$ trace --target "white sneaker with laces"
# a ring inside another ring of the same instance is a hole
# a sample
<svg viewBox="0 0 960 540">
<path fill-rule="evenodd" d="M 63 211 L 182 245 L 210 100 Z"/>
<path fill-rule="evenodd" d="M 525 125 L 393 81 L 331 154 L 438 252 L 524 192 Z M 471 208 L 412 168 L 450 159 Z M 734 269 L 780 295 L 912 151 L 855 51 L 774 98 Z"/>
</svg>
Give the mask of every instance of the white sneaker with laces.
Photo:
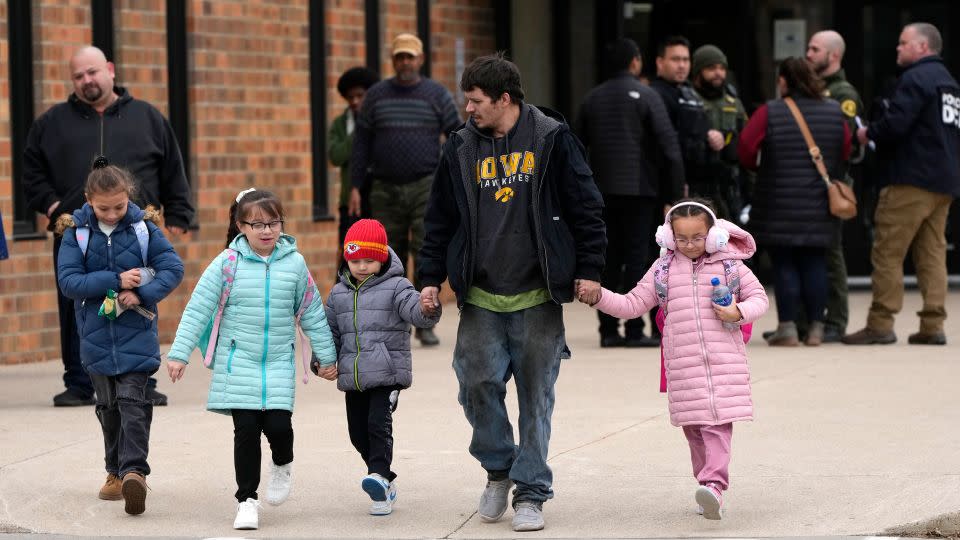
<svg viewBox="0 0 960 540">
<path fill-rule="evenodd" d="M 545 525 L 541 507 L 537 504 L 530 502 L 519 502 L 515 504 L 515 515 L 512 521 L 513 530 L 517 532 L 537 531 L 543 529 Z"/>
<path fill-rule="evenodd" d="M 503 515 L 507 508 L 507 501 L 512 481 L 508 479 L 496 481 L 488 480 L 487 484 L 479 502 L 478 514 L 482 522 L 491 523 L 498 521 Z"/>
<path fill-rule="evenodd" d="M 292 484 L 292 462 L 284 465 L 277 465 L 271 462 L 270 467 L 271 473 L 267 491 L 267 502 L 272 505 L 279 505 L 286 501 L 289 496 Z"/>
<path fill-rule="evenodd" d="M 258 500 L 249 497 L 247 500 L 239 503 L 233 529 L 242 530 L 254 530 L 258 529 L 258 511 L 260 504 Z"/>
<path fill-rule="evenodd" d="M 389 486 L 387 492 L 387 498 L 383 501 L 374 501 L 371 505 L 369 512 L 372 515 L 388 515 L 392 513 L 393 506 L 396 502 L 398 493 L 397 489 L 397 485 L 395 481 L 389 483 Z"/>
</svg>

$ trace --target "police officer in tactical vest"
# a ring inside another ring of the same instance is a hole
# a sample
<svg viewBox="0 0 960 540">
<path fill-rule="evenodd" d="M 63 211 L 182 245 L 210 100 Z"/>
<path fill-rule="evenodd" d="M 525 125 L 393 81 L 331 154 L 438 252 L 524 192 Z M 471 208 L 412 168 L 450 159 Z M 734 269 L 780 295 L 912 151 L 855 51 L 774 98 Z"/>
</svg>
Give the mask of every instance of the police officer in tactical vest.
<svg viewBox="0 0 960 540">
<path fill-rule="evenodd" d="M 694 51 L 691 70 L 693 87 L 702 98 L 710 128 L 719 131 L 723 137 L 723 148 L 718 152 L 711 152 L 708 158 L 708 172 L 712 181 L 707 185 L 714 190 L 708 195 L 714 202 L 719 213 L 738 223 L 743 205 L 743 191 L 737 153 L 737 145 L 740 133 L 747 120 L 747 114 L 734 86 L 727 82 L 727 57 L 717 46 L 706 44 Z"/>
<path fill-rule="evenodd" d="M 845 43 L 841 35 L 830 29 L 813 34 L 809 40 L 806 55 L 807 61 L 818 75 L 824 80 L 826 88 L 825 95 L 839 103 L 850 132 L 855 134 L 857 129 L 856 119 L 863 109 L 861 98 L 855 87 L 847 81 L 841 64 L 845 49 Z M 827 261 L 829 280 L 827 311 L 825 319 L 824 342 L 838 342 L 846 332 L 849 315 L 847 277 L 847 272 L 843 249 L 841 224 L 837 223 L 838 228 L 834 243 L 827 252 Z M 850 161 L 844 165 L 844 181 L 852 185 L 853 180 L 849 173 L 850 165 L 859 163 L 863 159 L 864 149 L 853 136 Z"/>
<path fill-rule="evenodd" d="M 671 120 L 677 132 L 683 157 L 689 196 L 695 196 L 712 198 L 713 190 L 709 164 L 712 154 L 721 151 L 724 145 L 724 136 L 719 130 L 711 129 L 702 99 L 687 80 L 690 73 L 690 42 L 682 36 L 675 36 L 666 39 L 659 47 L 656 60 L 657 74 L 650 86 L 661 95 Z"/>
</svg>

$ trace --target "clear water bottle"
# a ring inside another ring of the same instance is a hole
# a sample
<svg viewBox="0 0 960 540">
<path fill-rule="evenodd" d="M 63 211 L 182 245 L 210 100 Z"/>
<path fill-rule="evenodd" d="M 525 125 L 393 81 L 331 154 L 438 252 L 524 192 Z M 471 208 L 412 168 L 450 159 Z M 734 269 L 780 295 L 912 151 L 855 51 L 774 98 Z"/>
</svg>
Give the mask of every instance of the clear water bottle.
<svg viewBox="0 0 960 540">
<path fill-rule="evenodd" d="M 712 299 L 713 303 L 722 306 L 728 306 L 732 304 L 733 300 L 732 294 L 729 288 L 725 285 L 721 284 L 719 278 L 715 277 L 711 279 L 711 285 L 713 286 Z M 724 328 L 731 330 L 737 328 L 737 324 L 730 322 L 723 322 Z"/>
</svg>

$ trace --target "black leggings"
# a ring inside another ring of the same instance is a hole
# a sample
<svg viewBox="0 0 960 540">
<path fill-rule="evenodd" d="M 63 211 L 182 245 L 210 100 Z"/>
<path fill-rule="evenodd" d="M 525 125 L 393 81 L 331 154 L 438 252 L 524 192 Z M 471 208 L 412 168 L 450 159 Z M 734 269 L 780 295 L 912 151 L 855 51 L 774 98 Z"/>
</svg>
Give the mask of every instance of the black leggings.
<svg viewBox="0 0 960 540">
<path fill-rule="evenodd" d="M 260 480 L 261 448 L 261 432 L 266 436 L 271 448 L 273 462 L 277 465 L 284 465 L 293 462 L 293 442 L 294 436 L 291 423 L 292 413 L 286 410 L 247 410 L 233 409 L 232 414 L 234 425 L 234 454 L 235 472 L 238 489 L 235 496 L 240 503 L 250 498 L 257 499 L 257 490 Z"/>
</svg>

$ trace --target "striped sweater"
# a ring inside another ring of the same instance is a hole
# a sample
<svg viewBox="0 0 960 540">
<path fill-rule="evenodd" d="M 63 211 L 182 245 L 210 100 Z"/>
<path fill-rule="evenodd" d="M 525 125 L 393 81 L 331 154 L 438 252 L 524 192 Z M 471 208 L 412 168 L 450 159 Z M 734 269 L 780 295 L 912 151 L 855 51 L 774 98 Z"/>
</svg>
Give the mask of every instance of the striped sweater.
<svg viewBox="0 0 960 540">
<path fill-rule="evenodd" d="M 456 106 L 450 94 L 443 86 L 428 78 L 423 78 L 413 86 L 399 85 L 393 77 L 376 84 L 368 90 L 358 117 L 351 161 L 351 180 L 354 187 L 363 187 L 368 169 L 373 172 L 373 178 L 393 183 L 407 183 L 432 174 L 438 165 L 440 153 L 440 135 L 449 133 L 461 123 Z"/>
</svg>

